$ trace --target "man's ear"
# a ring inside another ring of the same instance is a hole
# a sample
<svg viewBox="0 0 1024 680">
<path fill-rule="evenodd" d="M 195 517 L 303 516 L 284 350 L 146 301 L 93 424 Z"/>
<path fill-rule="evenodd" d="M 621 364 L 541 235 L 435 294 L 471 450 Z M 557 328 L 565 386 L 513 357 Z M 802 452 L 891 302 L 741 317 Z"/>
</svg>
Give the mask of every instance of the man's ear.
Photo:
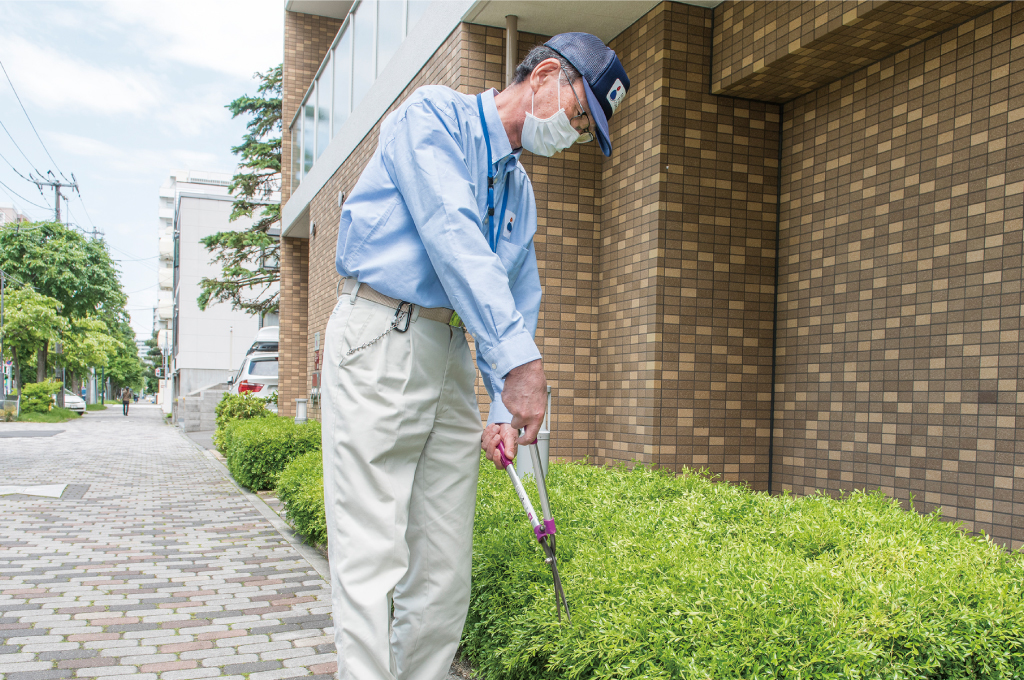
<svg viewBox="0 0 1024 680">
<path fill-rule="evenodd" d="M 559 60 L 555 58 L 550 58 L 543 61 L 535 67 L 529 78 L 530 85 L 534 93 L 537 93 L 547 82 L 550 77 L 558 77 L 561 68 Z"/>
</svg>

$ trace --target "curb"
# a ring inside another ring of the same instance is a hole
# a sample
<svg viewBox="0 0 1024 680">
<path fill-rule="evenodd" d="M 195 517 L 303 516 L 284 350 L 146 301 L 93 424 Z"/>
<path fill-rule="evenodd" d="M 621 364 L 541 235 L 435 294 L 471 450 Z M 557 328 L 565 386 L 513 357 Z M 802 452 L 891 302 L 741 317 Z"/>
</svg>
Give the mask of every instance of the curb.
<svg viewBox="0 0 1024 680">
<path fill-rule="evenodd" d="M 216 456 L 212 451 L 199 445 L 188 437 L 185 433 L 179 430 L 179 435 L 194 448 L 203 454 L 218 472 L 248 500 L 270 523 L 273 527 L 330 586 L 331 579 L 328 561 L 312 547 L 303 542 L 302 538 L 272 509 L 256 494 L 246 490 L 237 484 L 226 467 Z"/>
</svg>

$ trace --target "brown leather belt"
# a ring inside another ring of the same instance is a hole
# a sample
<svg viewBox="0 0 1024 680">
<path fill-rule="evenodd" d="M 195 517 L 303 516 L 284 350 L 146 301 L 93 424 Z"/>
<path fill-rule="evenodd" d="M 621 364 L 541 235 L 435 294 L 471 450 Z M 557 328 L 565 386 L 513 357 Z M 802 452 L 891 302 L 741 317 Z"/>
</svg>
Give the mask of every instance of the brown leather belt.
<svg viewBox="0 0 1024 680">
<path fill-rule="evenodd" d="M 351 294 L 359 286 L 355 296 L 396 310 L 402 305 L 418 310 L 418 317 L 442 323 L 458 328 L 464 328 L 464 324 L 459 316 L 454 310 L 446 308 L 429 308 L 414 306 L 409 303 L 387 296 L 375 290 L 367 284 L 359 284 L 355 279 L 347 278 L 343 281 L 340 291 L 341 295 Z"/>
</svg>

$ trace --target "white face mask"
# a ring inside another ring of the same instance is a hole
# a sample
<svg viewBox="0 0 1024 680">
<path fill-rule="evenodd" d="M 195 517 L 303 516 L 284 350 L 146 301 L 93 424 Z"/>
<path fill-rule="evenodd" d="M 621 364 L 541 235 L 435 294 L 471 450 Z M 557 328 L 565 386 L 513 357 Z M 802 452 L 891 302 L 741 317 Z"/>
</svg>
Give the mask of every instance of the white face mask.
<svg viewBox="0 0 1024 680">
<path fill-rule="evenodd" d="M 570 121 L 560 103 L 561 81 L 561 75 L 556 82 L 559 109 L 550 117 L 542 120 L 533 115 L 532 111 L 527 113 L 521 136 L 521 143 L 524 148 L 533 153 L 546 157 L 550 157 L 571 146 L 579 138 L 580 133 L 572 127 Z"/>
</svg>

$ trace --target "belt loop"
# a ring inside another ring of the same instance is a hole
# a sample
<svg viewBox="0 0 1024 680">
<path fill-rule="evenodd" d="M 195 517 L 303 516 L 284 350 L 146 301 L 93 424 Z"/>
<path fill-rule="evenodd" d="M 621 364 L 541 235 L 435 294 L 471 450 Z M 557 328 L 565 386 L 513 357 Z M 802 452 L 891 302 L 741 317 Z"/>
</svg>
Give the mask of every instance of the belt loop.
<svg viewBox="0 0 1024 680">
<path fill-rule="evenodd" d="M 411 320 L 412 322 L 416 322 L 419 317 L 420 312 L 421 308 L 419 305 L 413 305 L 413 310 Z"/>
<path fill-rule="evenodd" d="M 355 304 L 358 293 L 362 283 L 356 282 L 355 286 L 352 291 L 350 295 L 351 295 L 350 300 L 350 304 Z"/>
</svg>

